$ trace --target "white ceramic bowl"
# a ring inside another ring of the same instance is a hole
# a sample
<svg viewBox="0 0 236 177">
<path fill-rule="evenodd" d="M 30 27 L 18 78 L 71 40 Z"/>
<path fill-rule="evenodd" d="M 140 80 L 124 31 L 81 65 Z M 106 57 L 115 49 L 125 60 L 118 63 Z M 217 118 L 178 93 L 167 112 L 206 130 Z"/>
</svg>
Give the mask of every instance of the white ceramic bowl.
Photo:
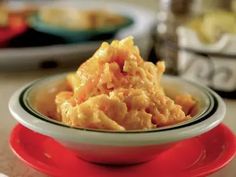
<svg viewBox="0 0 236 177">
<path fill-rule="evenodd" d="M 35 108 L 35 103 L 39 94 L 42 96 L 42 91 L 52 89 L 52 87 L 65 81 L 65 74 L 61 74 L 36 81 L 25 86 L 14 93 L 10 100 L 9 105 L 10 112 L 17 121 L 26 127 L 34 131 L 51 137 L 62 144 L 73 152 L 79 157 L 92 162 L 108 164 L 129 164 L 147 161 L 153 158 L 157 155 L 178 143 L 179 141 L 196 136 L 206 132 L 217 126 L 223 119 L 225 114 L 225 105 L 222 99 L 214 92 L 207 88 L 179 78 L 171 76 L 164 76 L 163 81 L 163 85 L 168 95 L 174 95 L 178 93 L 187 92 L 194 96 L 199 102 L 199 113 L 191 119 L 187 121 L 171 126 L 144 131 L 108 131 L 77 128 L 73 128 L 51 119 L 45 116 Z M 50 100 L 45 93 L 45 100 L 51 101 Z"/>
</svg>

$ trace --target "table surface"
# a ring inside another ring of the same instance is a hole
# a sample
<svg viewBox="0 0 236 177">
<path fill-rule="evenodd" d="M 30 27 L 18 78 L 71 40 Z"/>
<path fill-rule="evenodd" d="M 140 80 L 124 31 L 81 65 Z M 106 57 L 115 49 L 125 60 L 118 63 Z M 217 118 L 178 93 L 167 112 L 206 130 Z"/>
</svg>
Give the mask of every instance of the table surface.
<svg viewBox="0 0 236 177">
<path fill-rule="evenodd" d="M 12 129 L 16 125 L 16 121 L 13 119 L 8 110 L 8 101 L 13 92 L 18 88 L 23 85 L 35 79 L 52 74 L 59 72 L 62 72 L 62 70 L 52 70 L 50 71 L 44 70 L 42 71 L 20 72 L 0 72 L 0 117 L 0 133 L 1 137 L 0 142 L 0 177 L 2 172 L 3 173 L 11 177 L 44 177 L 46 176 L 27 166 L 22 162 L 13 154 L 9 148 L 8 141 L 9 135 Z M 224 122 L 227 125 L 236 133 L 236 100 L 225 100 L 227 107 L 227 113 Z M 236 177 L 236 157 L 231 163 L 221 170 L 214 174 L 210 177 Z"/>
</svg>

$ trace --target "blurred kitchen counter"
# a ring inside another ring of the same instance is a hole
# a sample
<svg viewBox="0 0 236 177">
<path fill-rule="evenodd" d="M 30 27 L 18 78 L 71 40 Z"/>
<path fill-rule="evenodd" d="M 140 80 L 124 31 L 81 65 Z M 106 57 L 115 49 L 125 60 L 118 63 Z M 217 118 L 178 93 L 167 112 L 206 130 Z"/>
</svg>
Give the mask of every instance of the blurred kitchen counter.
<svg viewBox="0 0 236 177">
<path fill-rule="evenodd" d="M 16 121 L 13 119 L 8 110 L 8 101 L 13 92 L 20 87 L 29 82 L 35 79 L 60 72 L 64 72 L 66 71 L 61 69 L 59 70 L 43 70 L 39 71 L 17 72 L 0 72 L 0 110 L 1 114 L 0 123 L 0 133 L 1 137 L 0 144 L 0 177 L 2 172 L 10 177 L 46 177 L 42 174 L 29 167 L 19 160 L 11 151 L 8 144 L 8 139 L 12 128 L 16 125 Z M 236 100 L 225 100 L 227 107 L 227 112 L 226 117 L 223 122 L 227 125 L 236 133 Z M 210 177 L 236 177 L 236 168 L 235 170 L 236 162 L 236 157 L 232 162 L 223 169 Z"/>
</svg>

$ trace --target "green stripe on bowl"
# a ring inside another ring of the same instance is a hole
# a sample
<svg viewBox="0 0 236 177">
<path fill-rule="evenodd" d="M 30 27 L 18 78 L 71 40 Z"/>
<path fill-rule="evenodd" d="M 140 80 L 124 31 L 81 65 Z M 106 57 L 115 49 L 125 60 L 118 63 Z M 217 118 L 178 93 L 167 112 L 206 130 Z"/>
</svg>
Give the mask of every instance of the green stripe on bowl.
<svg viewBox="0 0 236 177">
<path fill-rule="evenodd" d="M 204 88 L 194 83 L 190 82 L 186 80 L 186 82 L 193 84 L 197 87 L 202 90 L 204 90 L 205 95 L 209 98 L 210 103 L 207 109 L 199 115 L 198 116 L 198 117 L 194 119 L 194 117 L 191 119 L 171 126 L 167 126 L 159 128 L 157 128 L 149 130 L 138 130 L 118 131 L 114 131 L 104 130 L 92 129 L 84 128 L 72 127 L 55 120 L 52 119 L 42 114 L 33 108 L 30 104 L 28 99 L 27 99 L 29 95 L 32 90 L 32 87 L 36 84 L 44 80 L 45 79 L 41 79 L 34 82 L 23 90 L 20 95 L 19 98 L 19 102 L 22 108 L 27 112 L 36 118 L 37 118 L 43 121 L 68 128 L 71 128 L 81 130 L 91 131 L 109 133 L 145 133 L 158 132 L 165 131 L 182 128 L 196 124 L 205 120 L 215 113 L 218 107 L 218 102 L 216 98 L 211 92 Z M 50 78 L 55 77 L 54 75 Z"/>
</svg>

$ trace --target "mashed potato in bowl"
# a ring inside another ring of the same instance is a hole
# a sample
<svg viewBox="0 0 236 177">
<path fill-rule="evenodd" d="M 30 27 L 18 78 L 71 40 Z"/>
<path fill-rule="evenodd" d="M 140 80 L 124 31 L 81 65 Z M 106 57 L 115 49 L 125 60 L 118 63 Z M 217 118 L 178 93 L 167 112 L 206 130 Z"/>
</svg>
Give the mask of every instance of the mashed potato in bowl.
<svg viewBox="0 0 236 177">
<path fill-rule="evenodd" d="M 67 79 L 67 89 L 56 94 L 55 99 L 55 112 L 51 112 L 49 116 L 70 126 L 86 128 L 112 130 L 145 130 L 175 124 L 190 119 L 196 110 L 197 105 L 197 101 L 189 95 L 178 95 L 174 101 L 165 94 L 160 82 L 165 66 L 163 62 L 158 62 L 155 66 L 153 63 L 144 61 L 140 55 L 138 48 L 134 45 L 132 37 L 128 37 L 120 41 L 114 41 L 110 44 L 104 42 L 91 58 L 81 65 L 75 73 L 68 74 Z"/>
</svg>

